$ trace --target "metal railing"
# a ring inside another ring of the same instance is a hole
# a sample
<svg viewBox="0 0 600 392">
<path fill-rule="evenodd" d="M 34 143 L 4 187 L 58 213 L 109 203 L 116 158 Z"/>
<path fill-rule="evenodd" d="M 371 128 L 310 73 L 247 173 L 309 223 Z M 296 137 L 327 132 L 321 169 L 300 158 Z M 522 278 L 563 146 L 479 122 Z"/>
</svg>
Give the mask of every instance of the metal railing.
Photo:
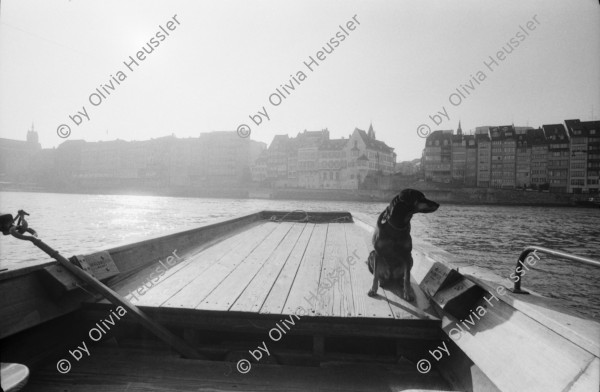
<svg viewBox="0 0 600 392">
<path fill-rule="evenodd" d="M 513 292 L 519 294 L 526 294 L 529 292 L 521 290 L 521 275 L 525 260 L 530 253 L 539 251 L 539 252 L 550 255 L 578 262 L 584 264 L 596 267 L 600 267 L 600 262 L 592 259 L 563 252 L 541 247 L 537 246 L 529 246 L 524 249 L 519 257 L 515 271 L 516 277 L 518 277 L 514 284 Z"/>
</svg>

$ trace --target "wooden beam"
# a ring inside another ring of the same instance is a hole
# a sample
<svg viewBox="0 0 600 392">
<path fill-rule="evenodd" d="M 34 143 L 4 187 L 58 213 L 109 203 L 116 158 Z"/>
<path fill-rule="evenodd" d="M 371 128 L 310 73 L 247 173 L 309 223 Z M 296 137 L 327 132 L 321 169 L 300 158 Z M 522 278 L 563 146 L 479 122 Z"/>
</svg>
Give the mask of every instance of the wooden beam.
<svg viewBox="0 0 600 392">
<path fill-rule="evenodd" d="M 336 317 L 310 316 L 306 315 L 302 317 L 288 333 L 292 335 L 305 335 L 310 336 L 320 334 L 324 336 L 390 337 L 423 340 L 440 340 L 444 335 L 440 328 L 440 320 L 410 319 L 405 320 L 390 318 L 384 319 L 365 317 Z M 192 328 L 240 333 L 267 333 L 282 318 L 281 314 L 252 313 L 212 311 L 194 309 L 142 307 L 143 311 L 162 324 L 174 327 Z M 85 314 L 87 319 L 96 320 L 110 308 L 108 304 L 86 304 Z M 127 319 L 120 322 L 127 323 Z"/>
<path fill-rule="evenodd" d="M 325 339 L 323 335 L 316 335 L 314 336 L 313 337 L 313 355 L 316 359 L 320 360 L 324 356 L 325 352 Z"/>
</svg>

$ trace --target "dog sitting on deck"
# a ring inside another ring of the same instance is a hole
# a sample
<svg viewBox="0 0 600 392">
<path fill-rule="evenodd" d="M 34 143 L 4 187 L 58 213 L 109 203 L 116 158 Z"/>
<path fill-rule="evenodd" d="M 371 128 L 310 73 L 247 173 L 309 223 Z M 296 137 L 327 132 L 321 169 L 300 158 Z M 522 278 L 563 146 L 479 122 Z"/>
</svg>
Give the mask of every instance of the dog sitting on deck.
<svg viewBox="0 0 600 392">
<path fill-rule="evenodd" d="M 438 210 L 439 204 L 426 198 L 422 192 L 411 189 L 404 189 L 394 197 L 388 206 L 379 216 L 372 240 L 374 250 L 370 253 L 367 263 L 370 271 L 373 275 L 373 286 L 367 294 L 372 297 L 376 296 L 379 284 L 384 288 L 390 281 L 403 281 L 403 298 L 408 301 L 413 301 L 414 297 L 410 283 L 410 272 L 413 265 L 412 253 L 412 244 L 410 220 L 415 213 L 430 213 Z"/>
</svg>

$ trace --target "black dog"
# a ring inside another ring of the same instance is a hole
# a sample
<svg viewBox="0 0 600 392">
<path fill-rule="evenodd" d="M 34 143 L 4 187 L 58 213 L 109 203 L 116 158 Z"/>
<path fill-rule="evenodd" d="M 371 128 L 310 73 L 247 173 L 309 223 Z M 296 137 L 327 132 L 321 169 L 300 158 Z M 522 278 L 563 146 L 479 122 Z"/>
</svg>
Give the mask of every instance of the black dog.
<svg viewBox="0 0 600 392">
<path fill-rule="evenodd" d="M 438 210 L 439 204 L 426 198 L 422 192 L 411 189 L 404 189 L 391 201 L 389 205 L 379 216 L 372 240 L 374 250 L 370 253 L 367 263 L 370 271 L 373 275 L 373 284 L 371 289 L 367 294 L 372 297 L 376 296 L 379 283 L 384 286 L 391 280 L 399 281 L 403 276 L 403 298 L 408 301 L 414 300 L 410 284 L 410 272 L 413 265 L 412 253 L 412 239 L 410 233 L 410 221 L 414 213 L 429 213 Z"/>
</svg>

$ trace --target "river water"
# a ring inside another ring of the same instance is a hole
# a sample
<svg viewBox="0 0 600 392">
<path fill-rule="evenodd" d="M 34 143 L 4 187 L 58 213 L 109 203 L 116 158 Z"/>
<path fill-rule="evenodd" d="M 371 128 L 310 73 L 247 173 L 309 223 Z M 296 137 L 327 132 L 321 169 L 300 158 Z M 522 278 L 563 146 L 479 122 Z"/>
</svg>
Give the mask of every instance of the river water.
<svg viewBox="0 0 600 392">
<path fill-rule="evenodd" d="M 18 209 L 23 209 L 32 215 L 27 219 L 43 240 L 66 256 L 88 253 L 120 244 L 132 242 L 152 235 L 181 230 L 264 209 L 322 211 L 340 210 L 361 212 L 370 215 L 374 221 L 387 204 L 374 202 L 287 201 L 248 199 L 218 199 L 115 195 L 88 195 L 14 192 L 0 192 L 0 212 L 15 214 Z M 433 214 L 417 214 L 413 219 L 413 235 L 460 257 L 462 266 L 473 265 L 489 270 L 505 278 L 513 271 L 520 251 L 527 245 L 538 245 L 600 260 L 600 209 L 531 207 L 474 206 L 443 205 Z M 557 298 L 574 311 L 600 321 L 600 269 L 544 257 L 525 275 L 523 286 L 549 297 Z M 22 242 L 10 237 L 1 237 L 0 242 L 0 268 L 30 265 L 48 260 L 48 256 L 29 243 Z"/>
</svg>

